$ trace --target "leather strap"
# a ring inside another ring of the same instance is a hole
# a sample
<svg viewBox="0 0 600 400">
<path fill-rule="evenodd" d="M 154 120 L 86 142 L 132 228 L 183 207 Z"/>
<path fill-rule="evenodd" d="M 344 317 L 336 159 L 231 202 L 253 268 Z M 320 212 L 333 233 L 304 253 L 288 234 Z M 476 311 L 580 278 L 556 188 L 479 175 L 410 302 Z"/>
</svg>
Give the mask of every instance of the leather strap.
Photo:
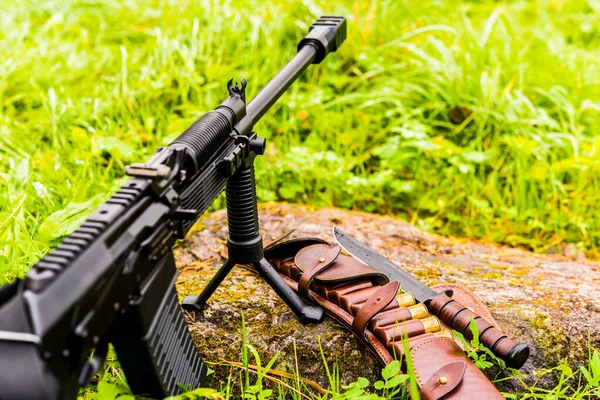
<svg viewBox="0 0 600 400">
<path fill-rule="evenodd" d="M 384 363 L 410 355 L 413 361 L 414 371 L 423 399 L 448 399 L 503 400 L 502 396 L 489 380 L 468 358 L 453 340 L 449 331 L 436 329 L 431 323 L 432 318 L 408 294 L 397 294 L 400 284 L 396 281 L 389 283 L 386 276 L 316 239 L 293 240 L 286 242 L 280 242 L 265 252 L 265 257 L 280 273 L 288 285 L 311 301 L 323 306 L 330 316 L 349 329 Z M 439 313 L 448 302 L 448 307 L 454 308 L 452 299 L 447 297 L 433 307 Z M 487 329 L 484 333 L 491 340 L 496 337 Z"/>
<path fill-rule="evenodd" d="M 425 328 L 420 320 L 416 319 L 412 319 L 389 326 L 383 330 L 383 334 L 377 335 L 386 340 L 386 344 L 393 342 L 399 342 L 404 339 L 413 337 L 424 334 L 426 333 Z M 380 333 L 382 331 L 379 329 L 373 329 L 376 334 Z"/>
<path fill-rule="evenodd" d="M 504 398 L 488 379 L 468 358 L 452 339 L 446 338 L 432 338 L 421 342 L 410 349 L 416 378 L 420 388 L 427 388 L 421 395 L 425 399 L 469 399 L 478 400 L 482 399 L 491 400 L 503 400 Z M 463 363 L 464 367 L 458 368 L 461 364 L 443 369 L 448 365 L 453 365 L 457 362 Z M 440 386 L 435 385 L 436 379 Z"/>
<path fill-rule="evenodd" d="M 386 307 L 394 300 L 400 286 L 399 281 L 393 281 L 380 288 L 372 295 L 369 298 L 360 308 L 356 314 L 353 321 L 352 326 L 353 331 L 360 337 L 364 337 L 364 332 L 371 319 Z"/>
<path fill-rule="evenodd" d="M 326 269 L 315 278 L 319 283 L 336 286 L 363 280 L 368 280 L 379 286 L 386 284 L 389 280 L 386 275 L 369 267 L 357 260 L 343 254 L 343 262 L 336 262 Z M 314 265 L 315 261 L 319 259 L 323 250 L 331 248 L 331 246 L 327 245 L 314 245 L 306 247 L 298 251 L 294 258 L 294 268 L 301 273 L 309 269 Z M 297 280 L 300 276 L 292 278 Z"/>
<path fill-rule="evenodd" d="M 300 277 L 298 284 L 300 294 L 310 299 L 310 286 L 315 277 L 334 263 L 341 251 L 340 245 L 330 248 L 320 245 L 309 246 L 320 250 L 322 247 L 322 251 L 317 251 L 313 253 L 314 258 L 309 265 L 305 265 L 305 270 Z"/>
<path fill-rule="evenodd" d="M 405 307 L 401 307 L 403 308 L 398 308 L 380 312 L 379 314 L 372 319 L 372 328 L 376 330 L 377 329 L 383 329 L 388 326 L 403 322 L 412 319 L 412 315 L 409 308 Z"/>
<path fill-rule="evenodd" d="M 445 365 L 433 374 L 425 384 L 421 387 L 420 394 L 422 400 L 437 400 L 442 398 L 456 388 L 461 382 L 467 366 L 466 361 L 457 361 Z"/>
</svg>

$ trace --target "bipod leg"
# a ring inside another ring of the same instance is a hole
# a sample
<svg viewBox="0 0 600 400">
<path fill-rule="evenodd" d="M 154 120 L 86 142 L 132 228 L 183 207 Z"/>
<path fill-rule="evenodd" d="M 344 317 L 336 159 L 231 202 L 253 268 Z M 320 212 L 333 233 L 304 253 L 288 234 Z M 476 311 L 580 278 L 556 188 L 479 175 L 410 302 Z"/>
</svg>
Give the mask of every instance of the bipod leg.
<svg viewBox="0 0 600 400">
<path fill-rule="evenodd" d="M 261 277 L 274 289 L 277 294 L 294 313 L 302 324 L 320 322 L 324 316 L 324 309 L 318 306 L 314 306 L 307 303 L 295 292 L 287 285 L 283 279 L 264 257 L 260 260 L 252 264 Z"/>
<path fill-rule="evenodd" d="M 188 311 L 200 311 L 208 299 L 236 264 L 251 264 L 265 281 L 269 284 L 288 306 L 302 323 L 320 322 L 324 316 L 324 309 L 307 303 L 295 292 L 290 288 L 264 257 L 262 238 L 259 228 L 253 165 L 242 167 L 228 180 L 226 188 L 226 200 L 229 235 L 227 243 L 229 258 L 218 271 L 200 295 L 191 295 L 186 297 L 181 306 Z"/>
<path fill-rule="evenodd" d="M 188 311 L 200 311 L 217 288 L 222 282 L 232 269 L 237 264 L 229 259 L 227 259 L 223 265 L 219 269 L 205 288 L 199 295 L 189 295 L 185 297 L 182 303 L 182 308 Z"/>
</svg>

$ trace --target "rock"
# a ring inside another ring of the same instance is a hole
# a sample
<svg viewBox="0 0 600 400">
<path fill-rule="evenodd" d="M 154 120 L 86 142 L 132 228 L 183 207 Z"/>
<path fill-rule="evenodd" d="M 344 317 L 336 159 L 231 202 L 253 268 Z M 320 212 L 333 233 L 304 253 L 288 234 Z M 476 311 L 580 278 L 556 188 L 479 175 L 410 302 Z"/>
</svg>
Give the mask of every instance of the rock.
<svg viewBox="0 0 600 400">
<path fill-rule="evenodd" d="M 276 237 L 295 228 L 292 237 L 319 237 L 332 242 L 332 227 L 336 225 L 431 285 L 447 282 L 463 284 L 472 290 L 488 307 L 504 331 L 516 341 L 528 343 L 532 351 L 530 359 L 521 370 L 526 376 L 525 381 L 533 383 L 535 370 L 557 365 L 565 359 L 575 368 L 585 363 L 588 357 L 588 346 L 600 348 L 600 264 L 583 258 L 578 254 L 574 257 L 535 254 L 522 250 L 481 242 L 447 238 L 421 231 L 408 223 L 392 217 L 335 209 L 319 209 L 287 204 L 265 204 L 259 210 L 261 229 L 264 238 Z M 194 341 L 205 359 L 214 362 L 239 362 L 242 342 L 242 312 L 249 342 L 256 348 L 263 366 L 274 356 L 279 353 L 276 369 L 294 371 L 297 364 L 300 375 L 324 387 L 329 386 L 321 354 L 327 359 L 330 368 L 337 359 L 341 384 L 352 382 L 362 375 L 374 383 L 381 369 L 369 352 L 354 336 L 329 319 L 318 325 L 302 326 L 269 286 L 249 271 L 236 267 L 214 294 L 201 315 L 187 315 Z M 226 257 L 227 224 L 225 211 L 218 211 L 201 220 L 190 235 L 176 249 L 176 260 L 181 273 L 177 286 L 180 297 L 200 292 Z M 208 383 L 215 388 L 227 380 L 231 367 L 238 377 L 240 369 L 226 365 L 217 368 Z M 515 379 L 502 382 L 502 389 L 510 391 L 520 390 Z M 538 384 L 543 387 L 553 386 L 553 379 L 549 376 Z"/>
</svg>

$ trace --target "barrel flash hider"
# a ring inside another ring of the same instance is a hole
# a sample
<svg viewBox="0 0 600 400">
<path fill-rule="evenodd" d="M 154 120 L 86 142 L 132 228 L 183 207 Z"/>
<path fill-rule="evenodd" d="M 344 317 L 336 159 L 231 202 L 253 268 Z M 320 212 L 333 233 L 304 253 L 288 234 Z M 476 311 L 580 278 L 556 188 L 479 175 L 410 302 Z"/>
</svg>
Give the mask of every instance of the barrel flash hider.
<svg viewBox="0 0 600 400">
<path fill-rule="evenodd" d="M 340 246 L 333 247 L 321 239 L 306 238 L 274 243 L 265 249 L 265 256 L 281 275 L 289 286 L 303 297 L 325 308 L 328 315 L 349 329 L 370 349 L 380 362 L 387 364 L 396 359 L 406 360 L 409 351 L 422 399 L 504 399 L 501 394 L 481 371 L 473 364 L 454 340 L 451 331 L 421 303 L 416 302 L 411 293 L 401 291 L 401 282 L 391 281 L 382 273 L 341 252 Z M 470 294 L 462 297 L 463 305 L 466 297 L 473 300 L 465 306 L 481 309 L 482 305 Z"/>
</svg>

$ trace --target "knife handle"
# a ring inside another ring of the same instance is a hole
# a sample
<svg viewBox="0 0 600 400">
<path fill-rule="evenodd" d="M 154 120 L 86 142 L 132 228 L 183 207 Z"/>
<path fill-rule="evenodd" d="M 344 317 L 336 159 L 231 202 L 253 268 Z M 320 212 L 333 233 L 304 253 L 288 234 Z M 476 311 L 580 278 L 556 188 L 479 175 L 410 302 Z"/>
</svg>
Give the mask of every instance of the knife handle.
<svg viewBox="0 0 600 400">
<path fill-rule="evenodd" d="M 448 326 L 464 335 L 467 340 L 474 338 L 469 325 L 471 320 L 475 320 L 479 331 L 479 341 L 505 362 L 508 367 L 519 369 L 526 361 L 529 355 L 529 347 L 525 344 L 517 344 L 506 335 L 484 319 L 463 305 L 448 296 L 444 292 L 429 301 L 429 311 L 436 316 Z"/>
</svg>

